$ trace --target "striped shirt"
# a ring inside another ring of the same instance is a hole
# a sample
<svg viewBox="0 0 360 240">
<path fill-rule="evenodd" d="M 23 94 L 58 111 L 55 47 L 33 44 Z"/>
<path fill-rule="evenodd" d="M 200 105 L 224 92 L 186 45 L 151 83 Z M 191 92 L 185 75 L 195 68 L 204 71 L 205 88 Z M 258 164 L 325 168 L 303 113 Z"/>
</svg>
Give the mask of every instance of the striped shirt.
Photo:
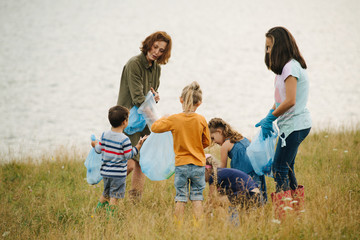
<svg viewBox="0 0 360 240">
<path fill-rule="evenodd" d="M 138 150 L 134 147 L 132 147 L 130 139 L 126 135 L 122 133 L 115 132 L 111 131 L 112 130 L 103 133 L 100 142 L 95 147 L 95 151 L 102 154 L 102 160 L 103 162 L 100 171 L 101 176 L 114 178 L 121 177 L 126 177 L 127 171 L 127 160 L 132 158 L 138 154 Z"/>
</svg>

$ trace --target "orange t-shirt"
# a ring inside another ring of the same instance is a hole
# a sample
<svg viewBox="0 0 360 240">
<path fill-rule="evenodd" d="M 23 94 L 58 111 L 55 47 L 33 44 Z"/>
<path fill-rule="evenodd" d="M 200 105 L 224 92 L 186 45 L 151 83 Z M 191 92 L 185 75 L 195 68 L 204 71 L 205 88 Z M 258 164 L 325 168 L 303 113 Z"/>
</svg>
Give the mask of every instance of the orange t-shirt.
<svg viewBox="0 0 360 240">
<path fill-rule="evenodd" d="M 151 131 L 155 133 L 160 133 L 168 131 L 172 132 L 174 142 L 175 162 L 175 166 L 179 166 L 183 165 L 192 164 L 199 166 L 205 166 L 206 162 L 204 148 L 208 147 L 210 143 L 210 134 L 208 126 L 206 120 L 203 116 L 196 113 L 179 113 L 167 117 L 163 117 L 152 124 Z"/>
</svg>

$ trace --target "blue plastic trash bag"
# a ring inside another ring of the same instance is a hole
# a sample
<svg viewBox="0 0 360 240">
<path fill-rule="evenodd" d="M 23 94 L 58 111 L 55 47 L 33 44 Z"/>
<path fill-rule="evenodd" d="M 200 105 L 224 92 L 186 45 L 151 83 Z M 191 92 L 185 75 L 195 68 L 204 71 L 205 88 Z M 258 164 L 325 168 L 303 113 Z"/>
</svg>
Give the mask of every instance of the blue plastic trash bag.
<svg viewBox="0 0 360 240">
<path fill-rule="evenodd" d="M 157 181 L 164 180 L 170 178 L 174 174 L 175 170 L 175 156 L 173 142 L 173 138 L 172 133 L 170 131 L 162 133 L 151 133 L 144 143 L 140 151 L 140 164 L 142 171 L 150 180 Z"/>
<path fill-rule="evenodd" d="M 145 117 L 144 119 L 143 115 L 138 113 L 138 108 L 137 106 L 133 106 L 130 111 L 129 116 L 129 120 L 128 125 L 124 130 L 127 134 L 131 135 L 137 132 L 140 132 L 145 128 L 146 124 Z"/>
<path fill-rule="evenodd" d="M 102 154 L 100 154 L 96 153 L 95 149 L 93 148 L 92 147 L 86 159 L 84 164 L 87 169 L 87 182 L 92 185 L 98 184 L 102 179 L 102 177 L 100 174 L 100 170 L 102 163 Z M 93 135 L 92 134 L 91 138 L 94 142 L 95 139 L 95 136 Z"/>
<path fill-rule="evenodd" d="M 153 93 L 150 91 L 149 91 L 144 102 L 141 105 L 138 110 L 138 113 L 142 114 L 145 119 L 150 130 L 152 125 L 157 119 L 161 118 L 157 108 L 156 103 L 154 99 Z"/>
<path fill-rule="evenodd" d="M 273 177 L 272 171 L 273 157 L 274 159 L 276 140 L 277 140 L 278 132 L 277 128 L 274 123 L 273 126 L 274 131 L 269 137 L 264 140 L 263 135 L 261 127 L 258 132 L 248 147 L 247 146 L 246 152 L 249 158 L 254 170 L 256 174 L 261 176 L 265 174 L 266 176 Z"/>
</svg>

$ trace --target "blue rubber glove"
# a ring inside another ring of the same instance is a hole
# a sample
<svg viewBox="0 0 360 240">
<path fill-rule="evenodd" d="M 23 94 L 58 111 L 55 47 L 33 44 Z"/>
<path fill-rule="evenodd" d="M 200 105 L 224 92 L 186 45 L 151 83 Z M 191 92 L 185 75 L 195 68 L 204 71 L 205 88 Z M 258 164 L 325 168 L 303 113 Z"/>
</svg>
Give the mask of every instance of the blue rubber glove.
<svg viewBox="0 0 360 240">
<path fill-rule="evenodd" d="M 275 110 L 271 109 L 265 118 L 260 121 L 260 122 L 255 125 L 255 127 L 257 127 L 261 126 L 263 134 L 263 138 L 264 140 L 271 135 L 271 132 L 274 132 L 273 127 L 273 120 L 274 122 L 277 118 L 271 113 Z"/>
</svg>

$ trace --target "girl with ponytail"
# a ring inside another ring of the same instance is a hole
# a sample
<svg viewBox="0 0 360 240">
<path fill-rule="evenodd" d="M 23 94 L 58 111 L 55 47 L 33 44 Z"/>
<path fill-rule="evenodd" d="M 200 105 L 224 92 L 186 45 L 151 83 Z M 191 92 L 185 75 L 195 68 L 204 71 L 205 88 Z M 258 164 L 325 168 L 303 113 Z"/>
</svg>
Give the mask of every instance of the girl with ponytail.
<svg viewBox="0 0 360 240">
<path fill-rule="evenodd" d="M 163 117 L 152 124 L 151 131 L 155 133 L 159 133 L 171 131 L 174 139 L 175 165 L 175 176 L 174 183 L 176 190 L 175 203 L 175 219 L 180 225 L 183 220 L 185 205 L 189 197 L 192 203 L 195 223 L 201 218 L 203 211 L 202 203 L 203 199 L 203 191 L 205 187 L 205 168 L 206 162 L 204 149 L 210 145 L 210 134 L 206 120 L 203 116 L 195 112 L 202 102 L 202 93 L 200 86 L 197 82 L 193 82 L 184 88 L 180 97 L 180 103 L 182 104 L 183 112 L 166 117 Z"/>
</svg>

